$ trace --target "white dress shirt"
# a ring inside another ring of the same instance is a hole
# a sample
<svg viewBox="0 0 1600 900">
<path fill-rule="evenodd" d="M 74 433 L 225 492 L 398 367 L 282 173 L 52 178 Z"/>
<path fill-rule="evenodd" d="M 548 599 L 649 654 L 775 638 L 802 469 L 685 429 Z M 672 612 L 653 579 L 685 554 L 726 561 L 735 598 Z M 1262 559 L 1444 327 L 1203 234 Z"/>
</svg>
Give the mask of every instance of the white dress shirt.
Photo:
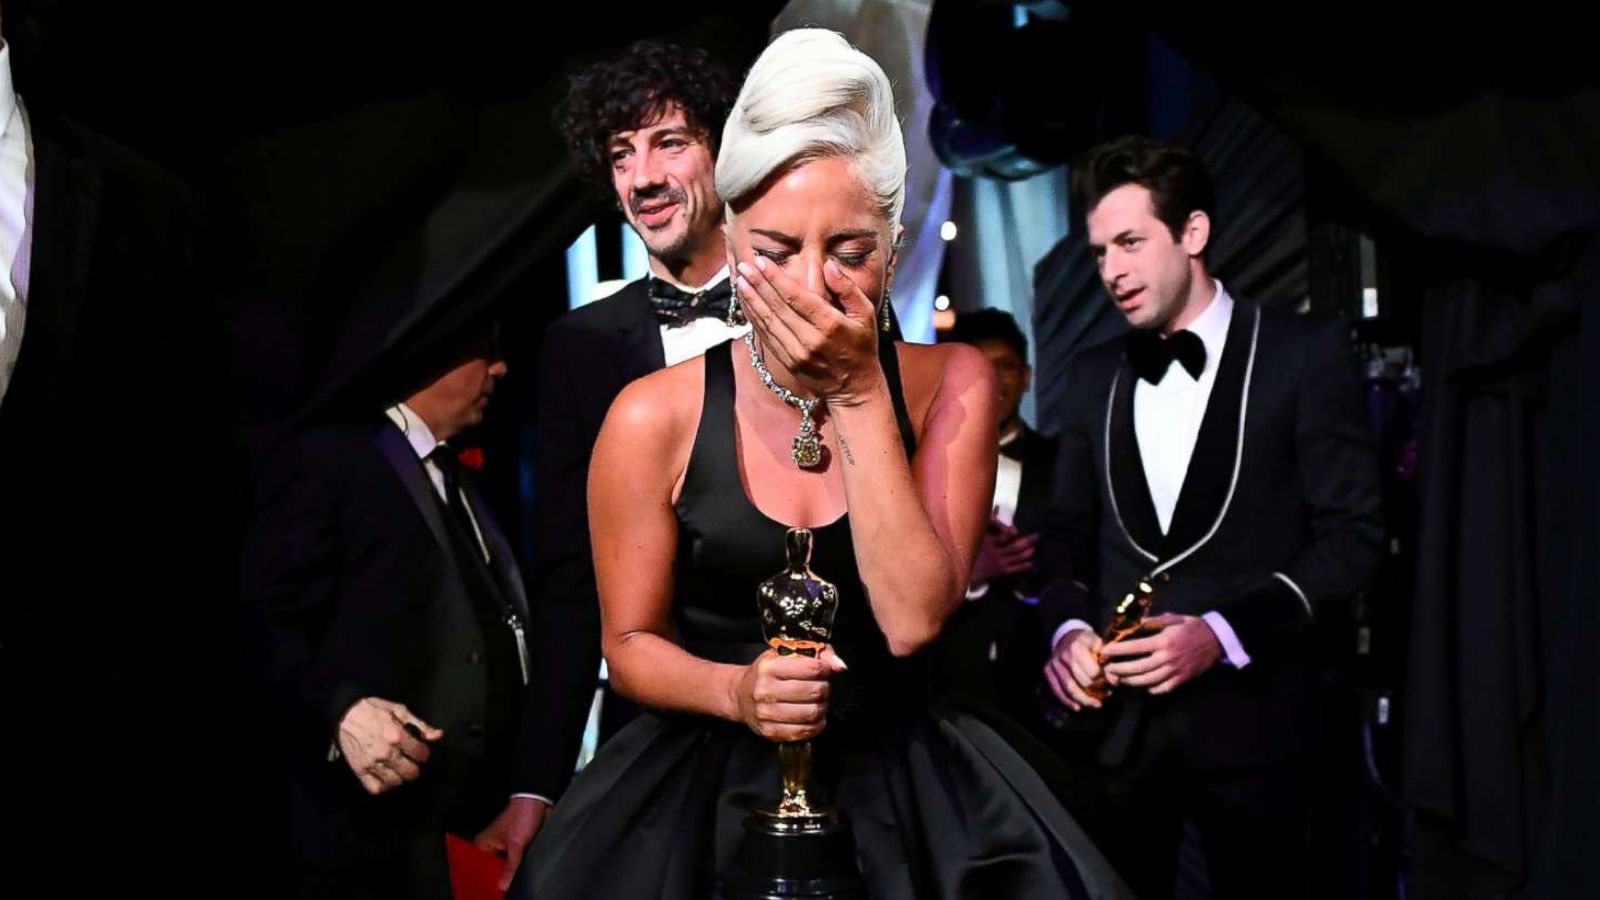
<svg viewBox="0 0 1600 900">
<path fill-rule="evenodd" d="M 1151 384 L 1142 378 L 1136 379 L 1133 394 L 1134 428 L 1148 486 L 1162 532 L 1168 532 L 1207 406 L 1225 344 L 1234 306 L 1233 300 L 1218 283 L 1214 298 L 1187 329 L 1201 339 L 1206 351 L 1206 363 L 1199 377 L 1195 378 L 1175 360 L 1158 384 Z"/>
<path fill-rule="evenodd" d="M 735 338 L 741 338 L 749 329 L 749 325 L 729 326 L 723 317 L 713 316 L 700 316 L 686 324 L 674 326 L 663 323 L 659 326 L 663 346 L 665 365 L 670 366 L 701 355 L 711 348 L 725 341 Z M 707 290 L 729 277 L 729 269 L 725 266 L 699 287 L 684 286 L 666 278 L 661 279 L 687 293 L 696 293 Z"/>
<path fill-rule="evenodd" d="M 1022 463 L 1002 453 L 998 457 L 997 471 L 993 503 L 994 515 L 1007 526 L 1013 525 L 1018 504 L 1022 475 Z M 1019 427 L 1015 432 L 999 440 L 998 447 L 1007 447 L 1021 439 L 1024 430 Z"/>
<path fill-rule="evenodd" d="M 1197 379 L 1175 360 L 1157 385 L 1136 378 L 1133 395 L 1134 429 L 1147 483 L 1161 530 L 1164 534 L 1170 529 L 1172 518 L 1194 450 L 1225 345 L 1235 303 L 1220 281 L 1214 281 L 1215 296 L 1187 329 L 1200 338 L 1206 350 L 1206 363 Z M 1221 614 L 1213 610 L 1201 616 L 1217 637 L 1227 663 L 1241 668 L 1251 660 L 1232 628 Z M 1081 620 L 1071 620 L 1058 628 L 1053 644 L 1071 631 L 1093 627 Z"/>
<path fill-rule="evenodd" d="M 994 517 L 1009 527 L 1013 524 L 1018 503 L 1022 476 L 1022 463 L 1001 453 L 998 457 L 997 471 L 992 508 Z M 979 600 L 987 594 L 988 583 L 975 583 L 968 586 L 966 600 Z M 1020 440 L 1023 430 L 1019 428 L 1000 440 L 998 445 L 1002 448 Z"/>
<path fill-rule="evenodd" d="M 433 451 L 442 443 L 436 439 L 427 424 L 404 402 L 390 407 L 387 411 L 388 417 L 403 433 L 409 444 L 422 462 L 438 496 L 448 504 L 452 502 L 447 493 L 444 475 L 432 458 Z M 459 501 L 466 510 L 473 529 L 476 543 L 485 562 L 490 561 L 490 555 L 474 510 L 464 491 L 459 491 Z"/>
<path fill-rule="evenodd" d="M 34 174 L 32 164 L 32 147 L 25 109 L 13 88 L 8 45 L 0 43 L 0 403 L 4 399 L 17 361 L 23 336 L 31 255 Z"/>
</svg>

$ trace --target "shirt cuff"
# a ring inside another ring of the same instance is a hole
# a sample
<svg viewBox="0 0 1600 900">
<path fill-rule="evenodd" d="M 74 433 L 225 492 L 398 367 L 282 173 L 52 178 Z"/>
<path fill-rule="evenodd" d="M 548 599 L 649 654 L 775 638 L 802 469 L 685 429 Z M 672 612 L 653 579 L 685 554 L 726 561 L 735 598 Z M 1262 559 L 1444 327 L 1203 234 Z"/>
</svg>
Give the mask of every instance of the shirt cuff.
<svg viewBox="0 0 1600 900">
<path fill-rule="evenodd" d="M 1251 658 L 1243 647 L 1233 629 L 1219 612 L 1211 611 L 1204 614 L 1202 618 L 1212 631 L 1222 648 L 1226 662 L 1236 669 L 1241 669 L 1249 663 Z"/>
<path fill-rule="evenodd" d="M 530 793 L 515 793 L 511 795 L 511 799 L 531 799 L 539 801 L 543 803 L 548 807 L 553 807 L 553 801 L 542 795 Z"/>
<path fill-rule="evenodd" d="M 1058 627 L 1052 638 L 1051 643 L 1052 649 L 1055 648 L 1066 635 L 1072 632 L 1080 630 L 1088 630 L 1093 631 L 1093 627 L 1088 623 L 1079 619 L 1070 619 Z"/>
<path fill-rule="evenodd" d="M 986 583 L 970 585 L 966 592 L 965 598 L 969 601 L 980 599 L 986 595 L 990 586 Z"/>
</svg>

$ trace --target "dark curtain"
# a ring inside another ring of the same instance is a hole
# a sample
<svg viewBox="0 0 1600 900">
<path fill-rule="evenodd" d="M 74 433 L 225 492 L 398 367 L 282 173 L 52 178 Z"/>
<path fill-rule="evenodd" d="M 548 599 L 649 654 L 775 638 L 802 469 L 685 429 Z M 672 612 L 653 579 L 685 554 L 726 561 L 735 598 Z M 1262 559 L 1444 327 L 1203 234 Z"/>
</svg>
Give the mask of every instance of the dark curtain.
<svg viewBox="0 0 1600 900">
<path fill-rule="evenodd" d="M 1595 491 L 1584 462 L 1593 459 L 1593 358 L 1582 351 L 1581 315 L 1600 285 L 1600 245 L 1590 236 L 1532 264 L 1521 257 L 1478 250 L 1473 260 L 1455 259 L 1455 275 L 1429 288 L 1424 300 L 1425 370 L 1422 434 L 1422 530 L 1410 642 L 1404 758 L 1407 798 L 1417 810 L 1418 885 L 1424 897 L 1577 897 L 1600 892 L 1592 865 L 1594 832 L 1600 819 L 1600 786 L 1593 772 L 1596 745 L 1594 530 Z"/>
</svg>

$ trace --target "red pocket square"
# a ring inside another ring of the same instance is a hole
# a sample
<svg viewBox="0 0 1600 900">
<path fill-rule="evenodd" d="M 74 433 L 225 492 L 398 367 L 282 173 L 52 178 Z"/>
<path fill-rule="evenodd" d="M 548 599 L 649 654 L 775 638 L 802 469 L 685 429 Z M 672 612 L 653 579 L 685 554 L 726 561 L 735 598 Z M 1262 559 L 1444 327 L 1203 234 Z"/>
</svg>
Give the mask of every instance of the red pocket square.
<svg viewBox="0 0 1600 900">
<path fill-rule="evenodd" d="M 445 838 L 452 890 L 455 900 L 502 900 L 503 892 L 498 889 L 498 881 L 506 863 L 496 854 L 480 849 L 470 842 L 448 833 Z"/>
</svg>

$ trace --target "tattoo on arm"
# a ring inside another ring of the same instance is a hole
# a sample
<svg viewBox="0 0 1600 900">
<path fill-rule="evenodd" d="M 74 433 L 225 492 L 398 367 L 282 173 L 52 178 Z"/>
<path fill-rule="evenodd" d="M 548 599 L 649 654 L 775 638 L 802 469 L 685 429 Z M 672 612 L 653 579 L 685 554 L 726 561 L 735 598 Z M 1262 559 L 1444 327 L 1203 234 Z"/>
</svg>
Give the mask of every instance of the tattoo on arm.
<svg viewBox="0 0 1600 900">
<path fill-rule="evenodd" d="M 848 463 L 853 466 L 855 463 L 846 439 L 842 432 L 837 433 L 837 440 L 843 455 Z"/>
</svg>

